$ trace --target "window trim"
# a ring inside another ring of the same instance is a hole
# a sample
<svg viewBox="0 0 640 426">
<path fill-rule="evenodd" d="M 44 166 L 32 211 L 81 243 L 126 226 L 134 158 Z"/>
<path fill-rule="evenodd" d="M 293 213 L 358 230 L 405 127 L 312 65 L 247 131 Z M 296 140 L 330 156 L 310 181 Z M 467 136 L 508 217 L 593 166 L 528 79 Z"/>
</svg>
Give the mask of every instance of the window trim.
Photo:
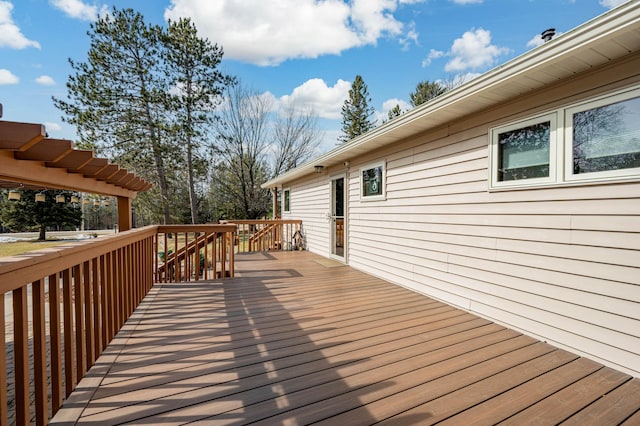
<svg viewBox="0 0 640 426">
<path fill-rule="evenodd" d="M 368 202 L 369 201 L 377 201 L 386 200 L 386 160 L 376 162 L 364 165 L 359 168 L 359 189 L 360 201 Z M 364 195 L 364 189 L 363 172 L 367 170 L 378 168 L 379 166 L 381 169 L 381 194 L 375 195 Z"/>
<path fill-rule="evenodd" d="M 509 123 L 490 129 L 490 138 L 491 143 L 490 152 L 490 182 L 491 188 L 505 188 L 518 187 L 539 186 L 556 182 L 557 171 L 558 131 L 558 116 L 557 112 L 552 112 Z M 549 163 L 549 176 L 547 177 L 502 181 L 498 180 L 499 162 L 499 147 L 498 138 L 500 134 L 542 123 L 550 121 Z"/>
<path fill-rule="evenodd" d="M 489 145 L 489 152 L 488 183 L 489 191 L 512 190 L 542 188 L 551 186 L 555 187 L 610 182 L 640 181 L 640 167 L 587 173 L 573 175 L 573 114 L 590 109 L 640 97 L 640 87 L 635 86 L 603 94 L 578 102 L 566 105 L 531 117 L 527 117 L 490 128 L 488 133 Z M 549 178 L 541 178 L 506 181 L 498 182 L 498 134 L 524 127 L 544 121 L 548 121 L 550 117 L 555 117 L 555 129 L 552 121 L 551 141 L 555 144 L 555 148 L 550 148 Z"/>
<path fill-rule="evenodd" d="M 632 178 L 640 178 L 640 167 L 611 170 L 607 170 L 577 174 L 573 174 L 573 114 L 604 106 L 629 100 L 640 97 L 640 88 L 628 90 L 620 91 L 608 94 L 565 108 L 566 124 L 564 130 L 565 149 L 564 180 L 567 182 L 592 182 Z"/>
<path fill-rule="evenodd" d="M 291 211 L 291 192 L 290 188 L 283 188 L 282 191 L 282 210 L 283 214 L 286 213 L 290 213 Z M 288 203 L 289 205 L 287 207 L 287 199 L 288 199 Z M 288 198 L 287 195 L 286 194 L 288 194 Z"/>
</svg>

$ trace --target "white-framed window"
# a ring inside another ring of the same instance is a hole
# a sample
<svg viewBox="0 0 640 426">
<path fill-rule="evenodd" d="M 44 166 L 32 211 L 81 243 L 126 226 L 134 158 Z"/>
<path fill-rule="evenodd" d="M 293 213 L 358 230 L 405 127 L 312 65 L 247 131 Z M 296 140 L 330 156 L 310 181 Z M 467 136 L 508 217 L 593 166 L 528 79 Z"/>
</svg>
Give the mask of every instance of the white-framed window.
<svg viewBox="0 0 640 426">
<path fill-rule="evenodd" d="M 289 188 L 285 188 L 284 190 L 283 188 L 282 199 L 282 209 L 284 213 L 289 213 L 290 211 L 290 190 Z"/>
<path fill-rule="evenodd" d="M 360 199 L 363 201 L 369 201 L 384 200 L 386 197 L 386 192 L 385 188 L 386 184 L 386 172 L 385 161 L 364 166 L 359 169 L 360 179 Z"/>
<path fill-rule="evenodd" d="M 640 177 L 640 90 L 632 91 L 602 98 L 566 109 L 565 143 L 565 180 L 572 181 L 624 178 L 633 176 Z"/>
<path fill-rule="evenodd" d="M 582 103 L 558 109 L 549 113 L 490 129 L 490 189 L 525 188 L 529 187 L 634 178 L 640 178 L 640 89 L 633 89 L 602 96 Z"/>
<path fill-rule="evenodd" d="M 492 169 L 492 187 L 503 187 L 544 184 L 554 182 L 556 177 L 557 127 L 557 113 L 552 113 L 496 128 L 491 131 L 492 143 L 491 153 Z"/>
</svg>

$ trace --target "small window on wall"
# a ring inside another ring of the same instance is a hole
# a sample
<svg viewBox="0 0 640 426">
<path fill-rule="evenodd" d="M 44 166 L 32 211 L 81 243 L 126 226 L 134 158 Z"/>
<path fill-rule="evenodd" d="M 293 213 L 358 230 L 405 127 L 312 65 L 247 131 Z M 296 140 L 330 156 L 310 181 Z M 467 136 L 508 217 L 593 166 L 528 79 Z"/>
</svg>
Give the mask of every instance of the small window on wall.
<svg viewBox="0 0 640 426">
<path fill-rule="evenodd" d="M 567 109 L 567 125 L 565 133 L 566 145 L 566 180 L 579 180 L 623 177 L 640 174 L 640 91 L 637 90 L 629 94 L 622 94 L 605 98 Z M 637 96 L 629 98 L 630 94 Z"/>
<path fill-rule="evenodd" d="M 361 200 L 366 201 L 385 200 L 385 168 L 384 163 L 376 163 L 378 164 L 369 165 L 360 169 L 360 174 Z"/>
<path fill-rule="evenodd" d="M 283 192 L 283 202 L 282 200 L 283 206 L 283 212 L 289 213 L 290 211 L 290 189 L 284 189 Z"/>
<path fill-rule="evenodd" d="M 537 184 L 553 181 L 555 177 L 556 123 L 556 114 L 551 114 L 501 127 L 492 130 L 492 177 L 491 182 L 493 187 L 504 187 Z"/>
</svg>

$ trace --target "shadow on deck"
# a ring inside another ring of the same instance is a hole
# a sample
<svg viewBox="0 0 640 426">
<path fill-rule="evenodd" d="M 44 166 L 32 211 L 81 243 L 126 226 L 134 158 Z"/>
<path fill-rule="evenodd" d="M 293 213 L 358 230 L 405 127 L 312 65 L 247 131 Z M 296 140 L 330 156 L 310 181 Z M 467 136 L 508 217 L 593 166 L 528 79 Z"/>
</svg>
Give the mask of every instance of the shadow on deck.
<svg viewBox="0 0 640 426">
<path fill-rule="evenodd" d="M 53 422 L 92 424 L 180 424 L 198 422 L 209 424 L 245 424 L 255 422 L 274 424 L 370 424 L 383 421 L 389 424 L 426 424 L 519 423 L 556 424 L 567 420 L 567 424 L 640 422 L 640 380 L 541 342 L 478 317 L 307 252 L 278 252 L 241 255 L 236 259 L 237 277 L 229 280 L 156 285 L 55 417 Z"/>
</svg>

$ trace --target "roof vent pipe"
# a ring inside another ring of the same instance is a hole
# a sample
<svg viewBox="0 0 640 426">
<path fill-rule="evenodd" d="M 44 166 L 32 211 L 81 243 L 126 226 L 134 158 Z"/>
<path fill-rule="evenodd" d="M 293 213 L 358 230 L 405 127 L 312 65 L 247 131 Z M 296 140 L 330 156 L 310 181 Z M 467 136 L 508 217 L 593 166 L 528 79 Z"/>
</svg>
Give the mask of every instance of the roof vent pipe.
<svg viewBox="0 0 640 426">
<path fill-rule="evenodd" d="M 551 28 L 546 30 L 541 33 L 541 37 L 545 43 L 551 40 L 555 36 L 556 32 L 555 33 L 555 28 Z"/>
</svg>

